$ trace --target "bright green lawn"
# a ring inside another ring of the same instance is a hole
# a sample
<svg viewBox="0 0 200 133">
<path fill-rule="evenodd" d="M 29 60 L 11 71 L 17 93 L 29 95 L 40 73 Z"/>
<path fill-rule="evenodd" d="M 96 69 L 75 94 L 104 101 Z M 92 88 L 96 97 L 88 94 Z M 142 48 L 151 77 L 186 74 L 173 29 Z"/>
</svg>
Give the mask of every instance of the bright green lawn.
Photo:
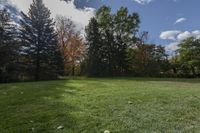
<svg viewBox="0 0 200 133">
<path fill-rule="evenodd" d="M 190 133 L 200 132 L 200 80 L 172 79 L 146 79 L 126 78 L 104 79 L 96 79 L 78 78 L 80 79 L 39 82 L 24 83 L 2 84 L 0 86 L 0 133 L 100 133 L 108 130 L 112 133 L 155 133 L 162 133 Z M 63 129 L 56 129 L 60 126 L 63 126 Z"/>
</svg>

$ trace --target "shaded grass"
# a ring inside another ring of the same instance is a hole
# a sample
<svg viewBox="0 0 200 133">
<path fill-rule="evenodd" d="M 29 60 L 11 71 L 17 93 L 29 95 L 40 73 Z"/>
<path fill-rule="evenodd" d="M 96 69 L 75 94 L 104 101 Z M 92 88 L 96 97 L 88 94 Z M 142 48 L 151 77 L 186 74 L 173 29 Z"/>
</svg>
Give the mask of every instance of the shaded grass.
<svg viewBox="0 0 200 133">
<path fill-rule="evenodd" d="M 72 80 L 65 80 L 41 82 L 6 84 L 0 84 L 0 133 L 54 133 L 99 133 L 105 130 L 109 130 L 114 133 L 151 132 L 196 132 L 200 131 L 200 83 L 198 79 L 169 79 L 147 78 L 98 78 L 76 78 Z M 59 126 L 63 126 L 65 128 L 59 130 L 56 128 Z M 128 104 L 128 100 L 132 102 L 132 104 Z"/>
</svg>

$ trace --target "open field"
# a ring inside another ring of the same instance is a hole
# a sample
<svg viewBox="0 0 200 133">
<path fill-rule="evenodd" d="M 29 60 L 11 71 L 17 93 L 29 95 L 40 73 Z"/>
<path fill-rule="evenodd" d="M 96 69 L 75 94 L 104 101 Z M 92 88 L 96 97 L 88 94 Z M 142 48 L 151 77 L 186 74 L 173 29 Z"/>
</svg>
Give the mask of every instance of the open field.
<svg viewBox="0 0 200 133">
<path fill-rule="evenodd" d="M 71 80 L 65 80 L 38 82 L 3 84 L 0 85 L 0 133 L 100 133 L 108 130 L 112 133 L 121 133 L 146 132 L 150 133 L 169 132 L 182 132 L 180 133 L 196 132 L 200 132 L 200 80 L 178 79 L 126 78 L 103 79 L 89 78 L 79 78 Z"/>
</svg>

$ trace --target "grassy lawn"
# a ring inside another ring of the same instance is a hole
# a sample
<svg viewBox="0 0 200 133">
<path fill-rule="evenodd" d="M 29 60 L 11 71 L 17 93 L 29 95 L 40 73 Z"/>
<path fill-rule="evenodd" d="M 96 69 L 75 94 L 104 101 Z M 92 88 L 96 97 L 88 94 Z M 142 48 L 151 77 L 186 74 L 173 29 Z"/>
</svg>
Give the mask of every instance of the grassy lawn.
<svg viewBox="0 0 200 133">
<path fill-rule="evenodd" d="M 151 133 L 170 132 L 177 133 L 200 132 L 200 80 L 178 79 L 153 79 L 131 78 L 99 79 L 96 79 L 78 78 L 80 79 L 52 81 L 38 82 L 5 84 L 0 84 L 0 133 L 100 133 L 108 130 L 112 133 L 145 133 Z"/>
</svg>

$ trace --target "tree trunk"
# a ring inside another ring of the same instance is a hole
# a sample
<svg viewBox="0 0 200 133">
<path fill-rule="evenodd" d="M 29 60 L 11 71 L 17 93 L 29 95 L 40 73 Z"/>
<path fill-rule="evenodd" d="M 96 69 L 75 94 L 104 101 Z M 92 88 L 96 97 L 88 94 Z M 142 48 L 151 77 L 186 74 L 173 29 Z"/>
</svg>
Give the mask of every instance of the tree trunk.
<svg viewBox="0 0 200 133">
<path fill-rule="evenodd" d="M 75 76 L 75 63 L 73 59 L 72 66 L 72 76 Z"/>
<path fill-rule="evenodd" d="M 39 60 L 37 60 L 36 63 L 36 67 L 35 76 L 35 80 L 38 81 L 40 79 L 39 74 L 40 69 L 39 71 L 40 67 Z"/>
<path fill-rule="evenodd" d="M 40 78 L 39 73 L 40 75 L 40 64 L 39 51 L 39 47 L 37 51 L 36 65 L 35 75 L 35 79 L 37 82 Z"/>
<path fill-rule="evenodd" d="M 174 66 L 173 68 L 173 73 L 176 74 L 177 74 L 177 70 Z"/>
</svg>

